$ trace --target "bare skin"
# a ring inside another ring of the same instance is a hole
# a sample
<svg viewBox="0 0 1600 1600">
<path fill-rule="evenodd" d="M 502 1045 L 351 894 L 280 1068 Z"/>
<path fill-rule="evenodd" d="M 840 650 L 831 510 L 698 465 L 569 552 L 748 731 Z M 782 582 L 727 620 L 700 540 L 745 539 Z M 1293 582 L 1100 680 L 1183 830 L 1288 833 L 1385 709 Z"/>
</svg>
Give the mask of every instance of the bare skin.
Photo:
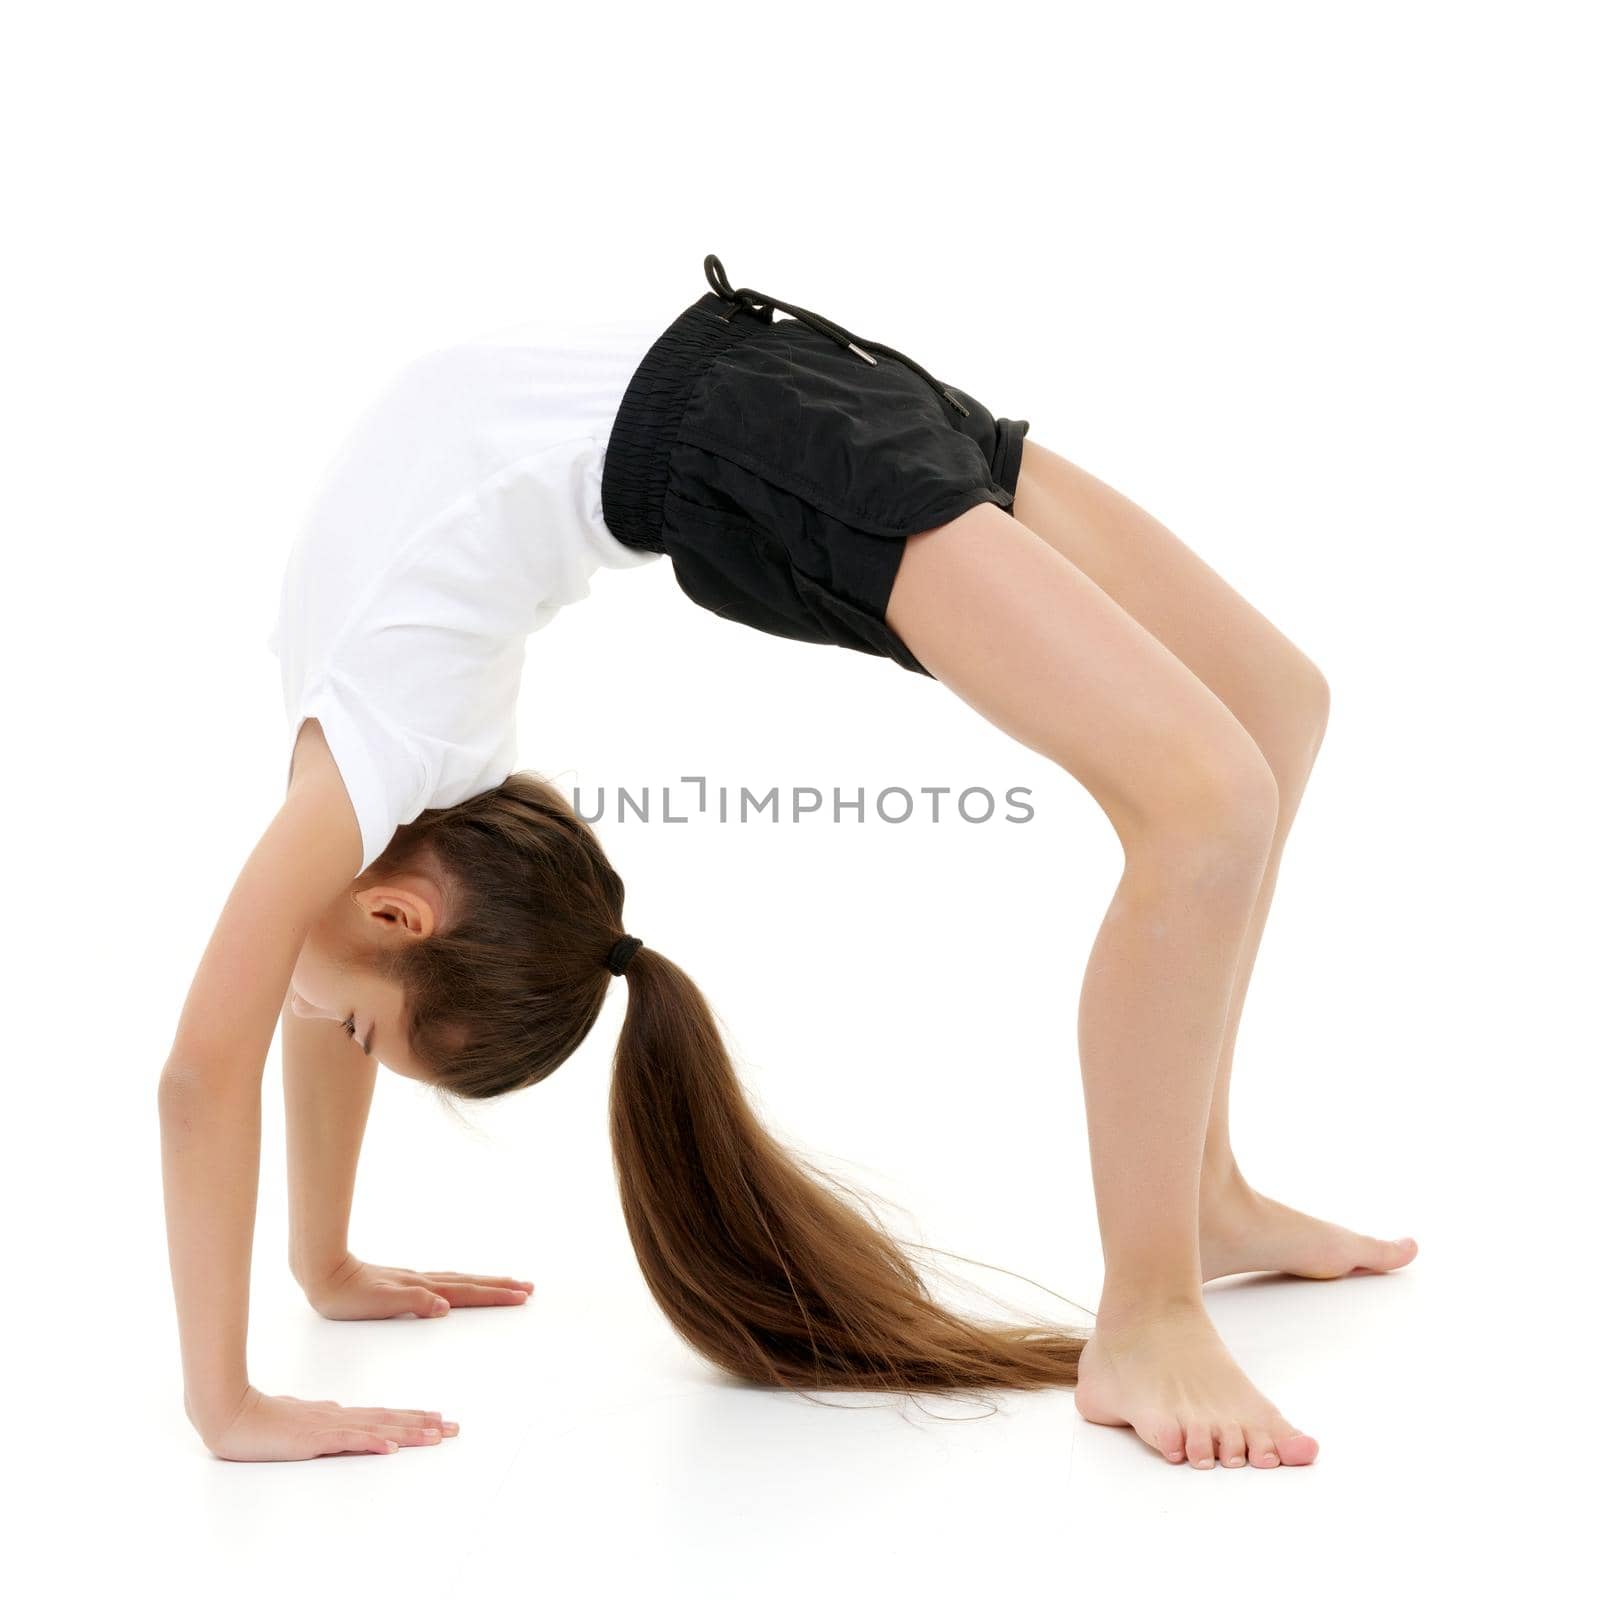
<svg viewBox="0 0 1600 1600">
<path fill-rule="evenodd" d="M 191 985 L 158 1089 L 169 1256 L 178 1314 L 186 1413 L 213 1455 L 232 1461 L 288 1461 L 332 1454 L 381 1454 L 438 1444 L 460 1430 L 437 1410 L 356 1406 L 261 1392 L 248 1378 L 246 1356 L 251 1247 L 259 1170 L 260 1092 L 266 1052 L 276 1026 L 284 1027 L 292 1212 L 292 1267 L 313 1306 L 334 1319 L 445 1315 L 452 1307 L 522 1305 L 533 1287 L 527 1280 L 372 1266 L 349 1254 L 345 1241 L 356 1163 L 380 1047 L 399 1073 L 420 1075 L 406 1055 L 398 992 L 368 971 L 372 953 L 395 940 L 428 936 L 442 906 L 436 884 L 418 874 L 362 891 L 351 887 L 362 848 L 356 818 L 318 723 L 310 719 L 301 729 L 285 801 L 250 854 L 224 906 Z"/>
<path fill-rule="evenodd" d="M 1330 693 L 1320 671 L 1300 650 L 1160 522 L 1113 488 L 1030 438 L 1024 440 L 1023 463 L 1014 505 L 1015 516 L 1073 563 L 1181 660 L 1227 706 L 1269 761 L 1279 792 L 1278 822 L 1235 979 L 1208 1121 L 1200 1207 L 1202 1263 L 1206 1280 L 1241 1272 L 1268 1271 L 1321 1279 L 1399 1269 L 1416 1255 L 1415 1241 L 1373 1238 L 1307 1215 L 1260 1195 L 1244 1180 L 1232 1150 L 1228 1125 L 1229 1093 L 1236 1042 L 1244 1003 L 1276 885 L 1280 859 L 1326 729 Z"/>
<path fill-rule="evenodd" d="M 450 1270 L 419 1270 L 364 1262 L 349 1249 L 348 1235 L 358 1162 L 380 1062 L 402 1076 L 431 1081 L 409 1052 L 403 992 L 373 970 L 376 957 L 403 941 L 430 937 L 447 917 L 449 908 L 438 878 L 425 872 L 391 873 L 381 884 L 355 885 L 329 903 L 302 945 L 280 1021 L 289 1179 L 290 1267 L 313 1309 L 333 1321 L 445 1316 L 454 1308 L 520 1305 L 534 1291 L 531 1280 Z"/>
<path fill-rule="evenodd" d="M 351 884 L 360 855 L 359 830 L 337 771 L 320 737 L 297 755 L 285 800 L 244 863 L 213 930 L 188 992 L 158 1090 L 169 1257 L 178 1315 L 186 1413 L 212 1452 L 225 1459 L 284 1460 L 347 1452 L 389 1453 L 400 1446 L 438 1443 L 449 1426 L 439 1412 L 354 1406 L 264 1393 L 251 1384 L 246 1368 L 251 1245 L 259 1171 L 261 1083 L 266 1055 L 297 959 L 322 910 Z"/>
<path fill-rule="evenodd" d="M 1106 1277 L 1095 1334 L 1084 1351 L 1076 1405 L 1088 1421 L 1131 1427 L 1166 1459 L 1199 1467 L 1309 1465 L 1318 1446 L 1249 1382 L 1209 1322 L 1200 1288 L 1207 1277 L 1263 1268 L 1323 1276 L 1402 1265 L 1414 1250 L 1339 1231 L 1255 1195 L 1239 1174 L 1227 1140 L 1227 1066 L 1285 835 L 1321 737 L 1327 693 L 1312 665 L 1153 519 L 1029 440 L 1013 516 L 986 505 L 907 541 L 887 620 L 931 672 L 997 726 L 1079 778 L 1104 809 L 1124 848 L 1126 867 L 1091 954 L 1080 999 L 1079 1044 Z"/>
</svg>

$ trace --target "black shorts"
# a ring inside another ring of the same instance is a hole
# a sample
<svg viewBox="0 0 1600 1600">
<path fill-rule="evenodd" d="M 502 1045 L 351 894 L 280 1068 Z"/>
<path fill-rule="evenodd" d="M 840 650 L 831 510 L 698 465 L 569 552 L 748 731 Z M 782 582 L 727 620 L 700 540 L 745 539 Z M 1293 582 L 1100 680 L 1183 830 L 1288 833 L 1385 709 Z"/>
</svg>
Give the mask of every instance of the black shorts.
<svg viewBox="0 0 1600 1600">
<path fill-rule="evenodd" d="M 849 333 L 824 317 L 747 289 L 733 290 L 714 255 L 705 264 L 713 289 L 685 309 L 652 345 L 630 380 L 610 434 L 602 477 L 603 520 L 621 543 L 669 555 L 678 584 L 690 598 L 713 613 L 781 637 L 836 645 L 889 657 L 910 671 L 926 671 L 884 618 L 906 538 L 985 502 L 1011 510 L 1028 422 L 996 417 L 966 392 L 942 383 L 905 355 Z M 774 321 L 774 305 L 792 314 Z"/>
</svg>

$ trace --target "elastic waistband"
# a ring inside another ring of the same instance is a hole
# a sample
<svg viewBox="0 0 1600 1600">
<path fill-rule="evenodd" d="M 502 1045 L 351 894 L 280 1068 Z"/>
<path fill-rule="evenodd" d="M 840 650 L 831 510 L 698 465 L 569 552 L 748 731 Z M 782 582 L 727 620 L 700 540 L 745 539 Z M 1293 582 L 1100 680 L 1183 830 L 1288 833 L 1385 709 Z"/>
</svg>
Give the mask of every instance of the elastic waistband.
<svg viewBox="0 0 1600 1600">
<path fill-rule="evenodd" d="M 737 316 L 729 320 L 722 319 L 723 300 L 710 291 L 685 308 L 648 350 L 627 386 L 610 433 L 602 475 L 602 514 L 606 525 L 619 541 L 635 548 L 663 552 L 662 513 L 671 449 L 694 385 L 707 366 L 726 350 L 740 343 L 771 318 Z"/>
<path fill-rule="evenodd" d="M 718 256 L 707 255 L 703 265 L 711 289 L 680 314 L 646 354 L 626 390 L 613 425 L 602 475 L 602 514 L 609 529 L 621 542 L 642 549 L 662 551 L 661 516 L 671 443 L 696 378 L 712 360 L 758 328 L 772 325 L 774 307 L 785 311 L 869 365 L 877 365 L 879 356 L 891 358 L 914 372 L 961 417 L 971 413 L 958 395 L 910 357 L 884 344 L 862 338 L 819 313 L 748 287 L 734 289 Z"/>
</svg>

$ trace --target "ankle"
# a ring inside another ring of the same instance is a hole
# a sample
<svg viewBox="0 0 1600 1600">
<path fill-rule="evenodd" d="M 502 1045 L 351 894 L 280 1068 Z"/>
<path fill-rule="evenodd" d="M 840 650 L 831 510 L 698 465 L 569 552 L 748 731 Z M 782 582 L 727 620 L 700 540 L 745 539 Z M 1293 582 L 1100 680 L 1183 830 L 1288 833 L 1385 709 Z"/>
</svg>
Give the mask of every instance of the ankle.
<svg viewBox="0 0 1600 1600">
<path fill-rule="evenodd" d="M 1108 1275 L 1102 1291 L 1095 1326 L 1097 1332 L 1103 1335 L 1121 1330 L 1206 1316 L 1199 1272 L 1191 1277 L 1160 1281 L 1120 1279 Z"/>
<path fill-rule="evenodd" d="M 1230 1152 L 1215 1160 L 1208 1157 L 1202 1168 L 1200 1184 L 1200 1205 L 1203 1221 L 1205 1212 L 1227 1206 L 1236 1207 L 1257 1198 L 1255 1191 L 1245 1179 Z"/>
</svg>

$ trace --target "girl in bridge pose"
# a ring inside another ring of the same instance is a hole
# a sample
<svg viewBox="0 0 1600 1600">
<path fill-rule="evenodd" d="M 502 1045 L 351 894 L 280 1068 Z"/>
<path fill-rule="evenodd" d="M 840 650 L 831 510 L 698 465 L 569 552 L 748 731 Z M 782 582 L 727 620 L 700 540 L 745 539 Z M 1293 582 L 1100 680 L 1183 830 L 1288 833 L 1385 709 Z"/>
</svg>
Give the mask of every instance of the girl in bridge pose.
<svg viewBox="0 0 1600 1600">
<path fill-rule="evenodd" d="M 684 1340 L 730 1374 L 803 1390 L 952 1391 L 1073 1385 L 1085 1419 L 1132 1429 L 1163 1460 L 1200 1468 L 1310 1464 L 1318 1446 L 1240 1370 L 1207 1317 L 1206 1280 L 1262 1268 L 1319 1279 L 1404 1266 L 1416 1245 L 1365 1237 L 1289 1209 L 1250 1186 L 1229 1143 L 1233 1045 L 1285 842 L 1324 733 L 1329 691 L 1315 665 L 1167 530 L 1122 496 L 908 357 L 801 307 L 732 283 L 711 255 L 708 289 L 671 321 L 546 326 L 452 347 L 410 364 L 369 412 L 329 471 L 287 563 L 275 635 L 289 720 L 286 798 L 238 875 L 190 988 L 160 1085 L 164 1180 L 188 1415 L 211 1451 L 227 1459 L 283 1459 L 438 1442 L 457 1428 L 435 1411 L 360 1408 L 257 1391 L 245 1370 L 245 1330 L 263 1063 L 282 1024 L 296 1276 L 315 1307 L 335 1319 L 444 1314 L 452 1306 L 521 1303 L 531 1282 L 376 1266 L 350 1254 L 345 1227 L 377 1063 L 465 1098 L 497 1096 L 542 1081 L 586 1038 L 614 979 L 629 986 L 609 1099 L 625 1219 L 651 1293 Z M 514 725 L 526 636 L 585 593 L 593 572 L 665 557 L 687 596 L 723 617 L 776 635 L 876 654 L 935 681 L 1087 786 L 1120 838 L 1126 864 L 1082 981 L 1078 1036 L 1106 1277 L 1093 1330 L 982 1323 L 938 1305 L 895 1239 L 765 1131 L 750 1110 L 707 1005 L 689 975 L 624 920 L 624 888 L 591 830 L 551 785 L 516 767 Z"/>
</svg>

